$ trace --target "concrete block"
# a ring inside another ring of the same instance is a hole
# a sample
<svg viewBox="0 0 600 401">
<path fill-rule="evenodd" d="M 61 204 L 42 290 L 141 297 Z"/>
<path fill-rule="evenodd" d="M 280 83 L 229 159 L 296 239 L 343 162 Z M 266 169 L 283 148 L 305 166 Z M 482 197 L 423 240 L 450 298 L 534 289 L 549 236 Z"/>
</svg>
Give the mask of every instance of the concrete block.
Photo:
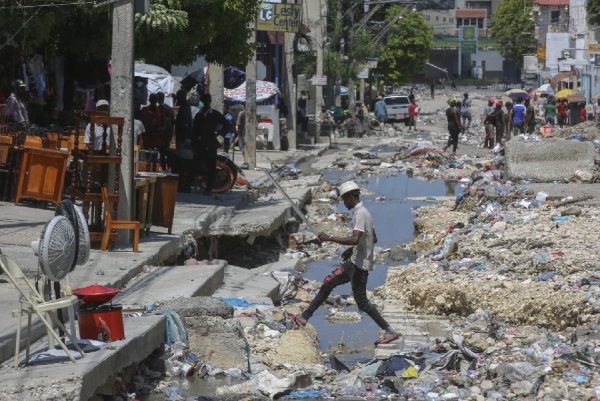
<svg viewBox="0 0 600 401">
<path fill-rule="evenodd" d="M 226 304 L 218 298 L 207 296 L 198 296 L 200 297 L 183 298 L 183 297 L 174 299 L 166 302 L 159 305 L 159 308 L 172 310 L 178 313 L 180 317 L 200 317 L 204 316 L 219 317 L 226 319 L 233 318 L 233 314 L 234 308 Z"/>
<path fill-rule="evenodd" d="M 242 337 L 243 329 L 239 322 L 235 319 L 225 320 L 219 317 L 189 317 L 183 319 L 187 330 L 190 349 L 198 355 L 205 363 L 221 369 L 238 368 L 245 372 L 248 367 L 248 362 L 245 339 Z"/>
<path fill-rule="evenodd" d="M 525 179 L 530 179 L 540 182 L 550 182 L 558 180 L 570 180 L 580 171 L 591 177 L 594 171 L 595 152 L 593 143 L 588 141 L 584 142 L 554 138 L 546 139 L 540 142 L 526 142 L 520 138 L 514 138 L 507 142 L 505 150 L 506 161 L 505 178 L 512 181 L 517 181 Z"/>
<path fill-rule="evenodd" d="M 195 265 L 151 267 L 150 273 L 143 274 L 129 285 L 118 298 L 118 302 L 125 304 L 152 304 L 156 302 L 165 301 L 181 297 L 189 298 L 196 296 L 210 296 L 217 290 L 223 281 L 226 262 L 221 260 L 214 260 L 212 265 Z"/>
</svg>

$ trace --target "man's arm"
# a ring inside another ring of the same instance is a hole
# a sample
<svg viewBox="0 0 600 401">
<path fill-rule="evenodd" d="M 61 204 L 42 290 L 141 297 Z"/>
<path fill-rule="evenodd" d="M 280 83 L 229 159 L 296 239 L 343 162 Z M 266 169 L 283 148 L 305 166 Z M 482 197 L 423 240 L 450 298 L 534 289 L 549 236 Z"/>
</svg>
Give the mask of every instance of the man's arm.
<svg viewBox="0 0 600 401">
<path fill-rule="evenodd" d="M 324 233 L 320 233 L 318 237 L 321 241 L 328 241 L 337 243 L 342 245 L 353 246 L 358 245 L 360 239 L 363 233 L 362 231 L 354 229 L 351 236 L 347 237 L 334 237 Z"/>
<path fill-rule="evenodd" d="M 373 227 L 373 231 L 374 243 L 377 243 L 378 241 L 377 235 L 375 230 Z"/>
</svg>

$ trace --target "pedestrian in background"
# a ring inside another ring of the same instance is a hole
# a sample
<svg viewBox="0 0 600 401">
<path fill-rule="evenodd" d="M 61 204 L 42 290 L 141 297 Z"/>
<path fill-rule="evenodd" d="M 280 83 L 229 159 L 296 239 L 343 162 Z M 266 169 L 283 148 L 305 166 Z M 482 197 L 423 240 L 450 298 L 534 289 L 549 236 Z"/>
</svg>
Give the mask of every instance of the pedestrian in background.
<svg viewBox="0 0 600 401">
<path fill-rule="evenodd" d="M 223 141 L 223 148 L 226 153 L 228 153 L 230 149 L 232 139 L 235 135 L 235 126 L 233 114 L 231 113 L 229 105 L 224 104 L 223 109 L 223 114 L 229 123 L 230 124 L 230 128 L 225 135 Z"/>
<path fill-rule="evenodd" d="M 533 134 L 536 125 L 535 110 L 534 106 L 531 104 L 531 100 L 526 98 L 525 102 L 526 112 L 525 118 L 524 127 L 529 135 Z"/>
<path fill-rule="evenodd" d="M 458 144 L 458 140 L 460 133 L 464 131 L 460 121 L 459 115 L 455 108 L 457 102 L 453 97 L 447 101 L 449 106 L 446 110 L 447 124 L 448 122 L 449 137 L 447 145 L 442 149 L 445 153 L 449 147 L 452 146 L 452 151 L 455 156 Z"/>
<path fill-rule="evenodd" d="M 158 106 L 161 110 L 164 116 L 165 122 L 165 128 L 164 133 L 167 144 L 167 148 L 170 143 L 172 139 L 173 135 L 173 130 L 175 119 L 174 112 L 173 108 L 165 103 L 165 94 L 162 92 L 157 92 L 157 98 Z"/>
<path fill-rule="evenodd" d="M 180 150 L 185 149 L 191 149 L 191 144 L 193 121 L 191 106 L 187 100 L 187 92 L 183 89 L 179 89 L 176 94 L 176 103 L 179 108 L 175 121 L 176 149 Z"/>
<path fill-rule="evenodd" d="M 495 103 L 496 125 L 496 143 L 501 143 L 504 136 L 505 130 L 504 126 L 505 122 L 505 114 L 503 108 L 503 102 L 499 101 Z"/>
<path fill-rule="evenodd" d="M 386 121 L 388 116 L 387 115 L 387 109 L 386 104 L 382 97 L 381 96 L 377 98 L 377 102 L 375 103 L 374 110 L 376 117 L 380 124 L 380 129 L 383 128 L 383 125 Z"/>
<path fill-rule="evenodd" d="M 408 105 L 409 117 L 409 121 L 408 130 L 410 131 L 412 126 L 413 127 L 416 132 L 416 122 L 417 112 L 418 106 L 414 100 L 413 100 L 409 106 Z"/>
<path fill-rule="evenodd" d="M 435 80 L 432 80 L 430 84 L 431 98 L 432 99 L 434 99 L 435 91 Z"/>
<path fill-rule="evenodd" d="M 546 106 L 545 113 L 545 117 L 546 123 L 551 125 L 552 126 L 556 125 L 555 124 L 555 117 L 557 113 L 557 105 L 556 107 L 555 102 L 554 100 L 549 102 Z M 564 114 L 562 117 L 559 112 L 558 118 L 558 122 L 561 127 L 563 126 L 565 117 Z"/>
<path fill-rule="evenodd" d="M 507 102 L 506 103 L 506 112 L 504 116 L 504 126 L 505 140 L 507 141 L 511 139 L 512 133 L 512 113 L 513 103 L 509 101 Z"/>
<path fill-rule="evenodd" d="M 496 129 L 497 119 L 496 110 L 493 98 L 488 98 L 488 105 L 484 111 L 484 121 L 485 133 L 484 148 L 493 149 L 496 136 Z"/>
<path fill-rule="evenodd" d="M 468 96 L 469 96 L 467 92 L 466 93 L 465 91 L 464 96 L 462 103 L 461 111 L 462 125 L 464 127 L 465 131 L 468 131 L 472 121 L 472 116 L 470 111 L 471 105 L 471 98 L 470 100 Z"/>
<path fill-rule="evenodd" d="M 567 122 L 567 114 L 568 108 L 566 100 L 562 99 L 564 100 L 559 100 L 559 102 L 557 106 L 555 102 L 553 102 L 554 106 L 554 111 L 552 116 L 556 115 L 557 117 L 557 122 L 561 129 Z M 554 126 L 554 122 L 550 124 Z"/>
<path fill-rule="evenodd" d="M 515 137 L 520 134 L 524 133 L 524 120 L 526 112 L 526 107 L 522 103 L 522 99 L 516 99 L 516 103 L 513 107 L 512 112 L 513 134 Z"/>
</svg>

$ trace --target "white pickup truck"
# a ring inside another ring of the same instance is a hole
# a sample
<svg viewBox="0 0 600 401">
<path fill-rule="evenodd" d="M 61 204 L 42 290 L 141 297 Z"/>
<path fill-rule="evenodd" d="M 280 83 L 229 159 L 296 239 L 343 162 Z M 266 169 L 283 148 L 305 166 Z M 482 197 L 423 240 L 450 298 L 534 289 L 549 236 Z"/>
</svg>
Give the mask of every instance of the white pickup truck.
<svg viewBox="0 0 600 401">
<path fill-rule="evenodd" d="M 390 95 L 383 98 L 386 105 L 387 117 L 388 122 L 400 121 L 400 122 L 408 123 L 409 114 L 408 107 L 410 103 L 408 96 L 402 95 Z"/>
</svg>

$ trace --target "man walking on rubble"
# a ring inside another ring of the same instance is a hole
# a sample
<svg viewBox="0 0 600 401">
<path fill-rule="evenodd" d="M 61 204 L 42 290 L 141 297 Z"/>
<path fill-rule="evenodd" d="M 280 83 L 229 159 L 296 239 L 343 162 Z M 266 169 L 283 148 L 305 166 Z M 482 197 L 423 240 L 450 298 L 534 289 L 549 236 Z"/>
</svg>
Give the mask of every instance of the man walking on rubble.
<svg viewBox="0 0 600 401">
<path fill-rule="evenodd" d="M 370 303 L 367 297 L 366 288 L 369 272 L 373 270 L 374 244 L 378 241 L 373 224 L 372 217 L 360 200 L 360 189 L 357 184 L 352 181 L 348 181 L 340 186 L 340 196 L 347 208 L 353 211 L 353 230 L 352 235 L 345 237 L 335 237 L 321 232 L 318 237 L 320 241 L 328 241 L 350 246 L 341 256 L 345 261 L 343 265 L 326 277 L 318 293 L 309 306 L 301 315 L 293 317 L 297 324 L 304 326 L 319 306 L 324 302 L 335 287 L 350 282 L 352 288 L 353 296 L 360 311 L 366 312 L 384 332 L 375 343 L 376 345 L 389 343 L 399 338 L 400 334 L 393 329 L 385 320 L 378 311 L 375 306 Z"/>
</svg>

